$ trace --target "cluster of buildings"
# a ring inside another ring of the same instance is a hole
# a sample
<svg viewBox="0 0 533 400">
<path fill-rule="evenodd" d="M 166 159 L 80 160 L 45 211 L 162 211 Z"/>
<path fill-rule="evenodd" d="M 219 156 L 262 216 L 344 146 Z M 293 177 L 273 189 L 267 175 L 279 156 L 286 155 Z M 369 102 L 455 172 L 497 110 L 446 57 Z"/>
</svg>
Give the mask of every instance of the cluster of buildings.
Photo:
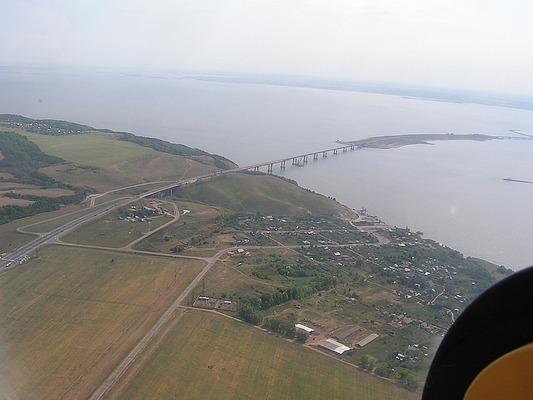
<svg viewBox="0 0 533 400">
<path fill-rule="evenodd" d="M 46 135 L 52 135 L 56 136 L 63 135 L 69 135 L 80 134 L 86 131 L 90 127 L 84 127 L 84 130 L 76 129 L 73 127 L 83 127 L 76 124 L 64 124 L 63 122 L 63 127 L 55 125 L 57 123 L 61 124 L 61 121 L 49 121 L 51 122 L 43 121 L 23 122 L 5 121 L 5 120 L 1 122 L 8 122 L 9 126 L 15 127 L 19 127 L 30 132 L 33 132 Z"/>
<path fill-rule="evenodd" d="M 347 354 L 358 348 L 362 348 L 377 339 L 379 335 L 375 333 L 372 333 L 359 338 L 353 347 L 348 346 L 341 342 L 343 342 L 364 330 L 360 326 L 354 325 L 336 334 L 332 337 L 329 337 L 319 342 L 317 347 L 340 356 Z M 302 331 L 310 335 L 315 333 L 314 329 L 302 324 L 296 324 L 295 327 L 297 331 Z"/>
<path fill-rule="evenodd" d="M 165 210 L 161 208 L 159 204 L 155 201 L 151 201 L 146 205 L 131 205 L 123 216 L 119 216 L 119 220 L 124 220 L 130 222 L 145 222 L 149 217 L 156 216 L 165 215 Z"/>
<path fill-rule="evenodd" d="M 232 256 L 238 255 L 243 256 L 251 256 L 251 252 L 246 249 L 242 248 L 239 248 L 235 250 L 228 250 L 225 255 Z"/>
<path fill-rule="evenodd" d="M 238 302 L 233 300 L 217 298 L 205 296 L 199 296 L 193 304 L 193 307 L 208 309 L 212 309 L 224 311 L 238 311 Z"/>
</svg>

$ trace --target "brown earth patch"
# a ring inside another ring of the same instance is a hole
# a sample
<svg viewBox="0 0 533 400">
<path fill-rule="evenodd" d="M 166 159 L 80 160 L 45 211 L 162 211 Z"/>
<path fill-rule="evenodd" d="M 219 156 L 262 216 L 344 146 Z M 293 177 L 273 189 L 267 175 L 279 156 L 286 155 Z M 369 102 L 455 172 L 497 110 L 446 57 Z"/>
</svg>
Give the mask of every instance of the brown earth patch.
<svg viewBox="0 0 533 400">
<path fill-rule="evenodd" d="M 13 177 L 15 176 L 11 174 L 6 172 L 0 172 L 0 178 L 7 179 L 15 178 Z"/>
<path fill-rule="evenodd" d="M 135 179 L 120 173 L 102 170 L 82 168 L 70 165 L 60 165 L 43 168 L 39 171 L 53 178 L 65 183 L 79 186 L 81 185 L 93 188 L 101 192 L 138 183 L 140 183 Z"/>
<path fill-rule="evenodd" d="M 230 243 L 234 242 L 233 236 L 231 235 L 226 234 L 222 234 L 217 237 L 218 241 L 222 243 Z"/>
<path fill-rule="evenodd" d="M 24 398 L 63 399 L 87 398 L 120 361 L 183 291 L 206 263 L 195 260 L 182 260 L 52 246 L 39 251 L 39 255 L 21 266 L 0 275 L 2 303 L 0 309 L 2 328 L 1 337 L 8 356 L 0 358 L 0 374 L 8 386 L 2 386 L 1 398 Z"/>
<path fill-rule="evenodd" d="M 28 206 L 34 203 L 35 202 L 23 199 L 16 199 L 5 197 L 4 197 L 0 195 L 0 207 L 6 206 L 9 205 L 16 205 L 24 207 Z"/>
<path fill-rule="evenodd" d="M 34 185 L 21 183 L 7 182 L 0 182 L 0 190 L 3 191 L 15 189 L 38 189 L 40 188 Z"/>
<path fill-rule="evenodd" d="M 149 159 L 130 161 L 116 164 L 109 169 L 112 171 L 122 174 L 126 174 L 131 177 L 135 178 L 139 181 L 152 181 L 180 179 L 184 179 L 212 172 L 213 168 L 190 160 L 183 157 L 172 155 L 161 155 L 161 156 Z"/>
<path fill-rule="evenodd" d="M 114 165 L 107 169 L 91 168 L 67 164 L 57 165 L 43 168 L 39 171 L 59 181 L 78 186 L 82 185 L 103 192 L 114 189 L 145 182 L 186 179 L 192 177 L 209 173 L 213 168 L 179 156 L 171 155 L 162 155 L 151 159 L 144 159 L 119 163 Z"/>
<path fill-rule="evenodd" d="M 73 195 L 75 191 L 65 189 L 57 188 L 48 188 L 44 189 L 36 188 L 29 188 L 25 189 L 20 189 L 12 190 L 13 193 L 21 195 L 31 195 L 35 196 L 55 198 L 57 197 Z"/>
</svg>

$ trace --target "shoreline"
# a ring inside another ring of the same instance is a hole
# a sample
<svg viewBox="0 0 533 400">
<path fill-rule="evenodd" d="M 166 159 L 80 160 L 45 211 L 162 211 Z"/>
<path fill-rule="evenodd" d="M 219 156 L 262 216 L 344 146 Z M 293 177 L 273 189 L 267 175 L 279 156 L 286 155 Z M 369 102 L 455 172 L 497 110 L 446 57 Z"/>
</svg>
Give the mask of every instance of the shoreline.
<svg viewBox="0 0 533 400">
<path fill-rule="evenodd" d="M 499 137 L 480 134 L 461 134 L 447 133 L 445 134 L 418 134 L 396 135 L 379 136 L 351 141 L 343 141 L 337 140 L 336 142 L 340 144 L 352 145 L 362 147 L 384 149 L 397 148 L 409 145 L 423 144 L 430 145 L 434 144 L 429 141 L 460 140 L 483 141 L 501 139 L 504 137 Z"/>
</svg>

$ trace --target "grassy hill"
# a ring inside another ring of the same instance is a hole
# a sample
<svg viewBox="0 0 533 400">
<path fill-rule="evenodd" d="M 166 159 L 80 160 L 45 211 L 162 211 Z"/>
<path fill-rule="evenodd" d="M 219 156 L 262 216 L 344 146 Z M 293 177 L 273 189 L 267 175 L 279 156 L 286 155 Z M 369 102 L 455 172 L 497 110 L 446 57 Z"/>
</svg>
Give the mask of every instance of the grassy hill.
<svg viewBox="0 0 533 400">
<path fill-rule="evenodd" d="M 346 207 L 322 195 L 303 189 L 293 182 L 273 175 L 246 173 L 237 173 L 227 175 L 205 182 L 190 186 L 179 188 L 174 195 L 178 197 L 220 206 L 238 213 L 254 213 L 281 215 L 304 215 L 311 214 L 325 216 L 337 216 L 341 213 L 350 212 Z"/>
<path fill-rule="evenodd" d="M 33 137 L 34 140 L 40 141 L 42 145 L 46 147 L 47 143 L 53 147 L 59 146 L 59 149 L 52 149 L 69 156 L 76 156 L 68 150 L 72 150 L 70 144 L 75 136 L 84 136 L 91 133 L 104 134 L 111 138 L 127 143 L 134 143 L 141 147 L 154 150 L 160 153 L 170 154 L 189 158 L 201 163 L 214 166 L 219 169 L 227 169 L 236 165 L 222 156 L 210 154 L 202 150 L 180 144 L 172 143 L 155 138 L 139 136 L 128 132 L 117 132 L 106 129 L 97 129 L 87 126 L 65 121 L 45 119 L 41 120 L 32 119 L 17 115 L 7 114 L 0 114 L 0 125 L 22 133 L 37 133 L 40 137 Z M 116 144 L 110 148 L 104 147 L 104 152 L 97 150 L 102 150 L 102 147 L 110 143 L 100 142 L 96 145 L 91 142 L 85 150 L 90 150 L 84 158 L 94 156 L 96 151 L 97 160 L 89 159 L 93 162 L 101 161 L 101 154 L 107 154 L 108 158 L 113 160 L 117 156 L 124 156 L 120 150 L 117 154 L 111 152 L 117 148 Z M 46 142 L 43 137 L 62 136 L 62 141 L 53 140 Z M 75 138 L 76 146 L 75 150 L 79 153 L 81 143 Z M 135 147 L 125 147 L 131 150 Z M 66 136 L 70 139 L 65 140 Z"/>
<path fill-rule="evenodd" d="M 215 170 L 232 168 L 236 165 L 224 157 L 209 154 L 201 150 L 148 137 L 136 136 L 130 133 L 95 129 L 89 126 L 54 120 L 37 120 L 10 114 L 0 114 L 0 211 L 0 223 L 46 211 L 52 211 L 63 205 L 83 200 L 87 192 L 96 191 L 102 192 L 135 184 L 160 181 L 175 181 L 209 173 Z M 61 188 L 70 192 L 72 196 L 60 196 L 58 191 L 51 193 L 50 188 Z M 19 188 L 21 183 L 26 185 L 24 189 Z"/>
</svg>

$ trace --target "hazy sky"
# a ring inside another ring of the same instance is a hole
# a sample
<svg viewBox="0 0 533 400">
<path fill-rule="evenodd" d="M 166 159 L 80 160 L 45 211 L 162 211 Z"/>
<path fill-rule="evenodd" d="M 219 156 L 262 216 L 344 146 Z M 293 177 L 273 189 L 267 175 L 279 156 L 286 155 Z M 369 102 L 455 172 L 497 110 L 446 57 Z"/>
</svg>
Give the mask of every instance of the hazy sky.
<svg viewBox="0 0 533 400">
<path fill-rule="evenodd" d="M 100 66 L 132 69 L 221 71 L 293 74 L 403 83 L 528 94 L 533 94 L 533 0 L 269 0 L 152 0 L 148 1 L 128 0 L 0 0 L 0 65 Z"/>
</svg>

